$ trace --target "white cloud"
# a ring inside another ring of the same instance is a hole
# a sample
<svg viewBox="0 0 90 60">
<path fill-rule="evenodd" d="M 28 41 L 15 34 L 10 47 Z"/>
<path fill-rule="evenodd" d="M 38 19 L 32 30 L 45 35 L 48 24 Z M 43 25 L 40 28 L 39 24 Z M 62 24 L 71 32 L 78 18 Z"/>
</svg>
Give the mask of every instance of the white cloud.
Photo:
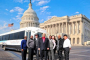
<svg viewBox="0 0 90 60">
<path fill-rule="evenodd" d="M 78 14 L 80 12 L 74 12 Z"/>
<path fill-rule="evenodd" d="M 39 1 L 37 5 L 41 6 L 42 5 L 49 3 L 49 1 L 47 1 L 41 0 L 43 1 Z"/>
<path fill-rule="evenodd" d="M 33 4 L 35 2 L 37 2 L 37 5 L 40 6 L 46 4 L 50 2 L 50 0 L 32 0 Z"/>
<path fill-rule="evenodd" d="M 45 20 L 43 19 L 41 19 L 40 22 L 41 23 Z"/>
<path fill-rule="evenodd" d="M 29 2 L 29 0 L 25 0 L 24 2 Z"/>
<path fill-rule="evenodd" d="M 54 17 L 58 17 L 54 15 L 55 16 L 48 16 L 47 19 L 48 20 Z"/>
<path fill-rule="evenodd" d="M 8 9 L 4 9 L 7 11 L 8 11 Z"/>
<path fill-rule="evenodd" d="M 19 7 L 15 7 L 15 11 L 18 11 L 18 14 L 23 14 L 24 9 L 23 9 Z"/>
<path fill-rule="evenodd" d="M 45 6 L 40 8 L 41 12 L 47 11 L 46 10 L 48 7 L 49 9 L 49 6 Z"/>
<path fill-rule="evenodd" d="M 13 1 L 21 3 L 25 2 L 29 2 L 31 0 L 15 0 Z"/>
<path fill-rule="evenodd" d="M 19 7 L 15 7 L 11 10 L 9 11 L 13 12 L 17 12 L 17 13 L 16 17 L 11 18 L 15 20 L 18 22 L 20 22 L 21 18 L 21 16 L 23 13 L 24 9 L 23 9 Z"/>
<path fill-rule="evenodd" d="M 21 15 L 18 15 L 12 19 L 16 21 L 19 22 L 20 22 L 21 18 Z"/>
<path fill-rule="evenodd" d="M 22 0 L 13 0 L 16 2 L 22 3 L 24 1 Z"/>
<path fill-rule="evenodd" d="M 4 29 L 8 27 L 7 24 L 7 22 L 3 21 L 2 20 L 3 25 L 0 25 L 0 30 Z"/>
<path fill-rule="evenodd" d="M 21 13 L 25 10 L 19 7 L 13 7 L 15 8 L 10 10 L 11 13 L 17 11 L 18 13 L 19 14 L 23 14 Z"/>
<path fill-rule="evenodd" d="M 15 11 L 13 9 L 9 11 L 11 12 L 11 13 Z"/>
</svg>

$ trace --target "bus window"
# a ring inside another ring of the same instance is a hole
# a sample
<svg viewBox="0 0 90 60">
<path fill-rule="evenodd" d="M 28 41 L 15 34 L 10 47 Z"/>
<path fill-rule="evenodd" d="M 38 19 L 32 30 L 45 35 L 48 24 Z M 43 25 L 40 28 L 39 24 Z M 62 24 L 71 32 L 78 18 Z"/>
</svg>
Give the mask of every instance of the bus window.
<svg viewBox="0 0 90 60">
<path fill-rule="evenodd" d="M 2 35 L 1 37 L 1 42 L 2 40 Z"/>
<path fill-rule="evenodd" d="M 6 35 L 5 38 L 5 40 L 8 40 L 9 36 L 10 35 Z"/>
<path fill-rule="evenodd" d="M 2 35 L 2 39 L 3 41 L 3 37 Z"/>
<path fill-rule="evenodd" d="M 3 37 L 3 40 L 5 40 L 5 34 Z"/>
<path fill-rule="evenodd" d="M 13 34 L 10 34 L 9 36 L 9 40 L 13 40 Z"/>
<path fill-rule="evenodd" d="M 19 39 L 19 38 L 18 34 L 20 33 L 14 33 L 14 39 Z"/>
<path fill-rule="evenodd" d="M 37 32 L 39 33 L 37 33 L 39 38 L 41 38 L 43 33 Z"/>
<path fill-rule="evenodd" d="M 24 37 L 25 31 L 23 31 L 19 32 L 18 36 L 19 34 L 19 39 L 24 39 Z"/>
<path fill-rule="evenodd" d="M 1 35 L 0 37 L 0 42 L 1 40 Z"/>
</svg>

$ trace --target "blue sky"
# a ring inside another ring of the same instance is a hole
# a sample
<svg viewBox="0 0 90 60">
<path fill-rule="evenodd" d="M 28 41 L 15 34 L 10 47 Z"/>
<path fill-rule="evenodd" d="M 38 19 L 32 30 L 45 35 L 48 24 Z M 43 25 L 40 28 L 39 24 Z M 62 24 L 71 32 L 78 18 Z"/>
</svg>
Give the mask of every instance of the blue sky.
<svg viewBox="0 0 90 60">
<path fill-rule="evenodd" d="M 66 15 L 70 16 L 80 14 L 82 14 L 86 16 L 90 19 L 90 0 L 32 0 L 32 7 L 37 14 L 38 18 L 39 18 L 39 22 L 42 23 L 47 20 L 54 16 L 61 17 Z M 0 0 L 0 34 L 3 33 L 4 33 L 11 30 L 12 29 L 18 29 L 20 28 L 20 24 L 21 18 L 23 14 L 25 11 L 26 10 L 28 9 L 29 0 Z M 8 24 L 11 24 L 9 23 L 14 23 L 14 26 L 10 28 L 9 29 Z"/>
</svg>

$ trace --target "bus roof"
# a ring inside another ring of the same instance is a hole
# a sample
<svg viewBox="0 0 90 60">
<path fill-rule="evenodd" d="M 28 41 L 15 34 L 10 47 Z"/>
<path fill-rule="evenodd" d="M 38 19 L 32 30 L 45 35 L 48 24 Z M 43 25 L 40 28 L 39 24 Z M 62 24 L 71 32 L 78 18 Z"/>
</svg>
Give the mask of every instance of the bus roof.
<svg viewBox="0 0 90 60">
<path fill-rule="evenodd" d="M 46 30 L 36 27 L 25 27 L 27 28 L 23 28 L 16 30 L 11 31 L 6 33 L 0 34 L 0 36 L 9 34 L 22 31 L 28 31 L 28 30 L 32 31 L 36 31 L 40 32 L 47 33 Z"/>
</svg>

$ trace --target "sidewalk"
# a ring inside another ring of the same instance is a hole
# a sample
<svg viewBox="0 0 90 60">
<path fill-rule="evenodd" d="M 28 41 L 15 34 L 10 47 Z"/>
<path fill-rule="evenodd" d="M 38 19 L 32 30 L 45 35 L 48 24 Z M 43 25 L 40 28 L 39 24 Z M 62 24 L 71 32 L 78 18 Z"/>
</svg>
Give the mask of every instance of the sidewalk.
<svg viewBox="0 0 90 60">
<path fill-rule="evenodd" d="M 1 47 L 0 48 L 0 60 L 22 60 L 18 58 L 18 57 L 7 51 L 3 51 Z"/>
</svg>

